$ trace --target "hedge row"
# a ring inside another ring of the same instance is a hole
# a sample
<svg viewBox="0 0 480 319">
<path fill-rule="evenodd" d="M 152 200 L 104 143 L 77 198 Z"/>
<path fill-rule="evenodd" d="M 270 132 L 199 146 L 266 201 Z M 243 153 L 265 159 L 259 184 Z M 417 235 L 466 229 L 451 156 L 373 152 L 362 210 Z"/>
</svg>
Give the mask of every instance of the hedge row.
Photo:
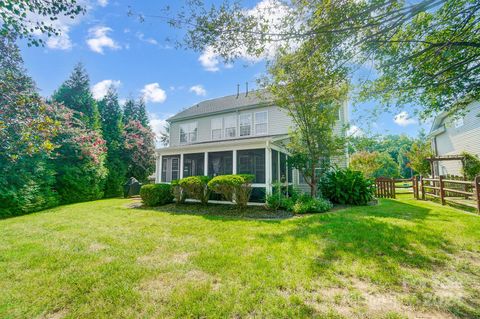
<svg viewBox="0 0 480 319">
<path fill-rule="evenodd" d="M 252 183 L 254 175 L 240 174 L 238 175 L 223 175 L 212 178 L 207 176 L 194 176 L 172 181 L 171 184 L 152 184 L 142 186 L 140 193 L 141 198 L 146 206 L 157 206 L 170 203 L 174 198 L 176 203 L 184 203 L 187 198 L 199 200 L 203 204 L 207 204 L 211 193 L 212 192 L 219 194 L 226 200 L 232 202 L 241 207 L 245 207 L 249 201 L 252 190 Z"/>
</svg>

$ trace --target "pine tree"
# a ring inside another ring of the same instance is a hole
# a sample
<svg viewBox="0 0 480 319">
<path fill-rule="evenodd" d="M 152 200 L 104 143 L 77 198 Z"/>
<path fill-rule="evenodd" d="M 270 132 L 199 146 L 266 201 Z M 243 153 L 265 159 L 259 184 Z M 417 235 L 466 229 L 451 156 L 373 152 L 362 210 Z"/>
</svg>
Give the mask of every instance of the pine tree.
<svg viewBox="0 0 480 319">
<path fill-rule="evenodd" d="M 137 106 L 137 114 L 138 118 L 135 120 L 137 120 L 145 127 L 149 127 L 149 122 L 146 110 L 146 106 L 145 101 L 142 96 L 142 98 L 140 98 L 136 104 Z"/>
<path fill-rule="evenodd" d="M 62 103 L 69 108 L 75 111 L 74 116 L 80 119 L 89 129 L 98 130 L 100 129 L 100 117 L 97 104 L 90 90 L 90 82 L 89 77 L 82 63 L 78 63 L 74 68 L 74 69 L 68 80 L 67 79 L 53 95 L 53 100 L 57 102 Z"/>
<path fill-rule="evenodd" d="M 126 177 L 126 165 L 122 157 L 124 146 L 122 132 L 123 134 L 122 113 L 118 100 L 118 96 L 115 87 L 111 86 L 103 99 L 99 103 L 99 109 L 101 117 L 102 131 L 103 137 L 106 142 L 107 152 L 106 166 L 108 170 L 108 174 L 105 184 L 105 197 L 111 197 L 120 196 L 122 193 L 122 187 Z"/>
<path fill-rule="evenodd" d="M 123 110 L 123 124 L 125 125 L 131 120 L 137 119 L 136 118 L 135 112 L 136 114 L 136 104 L 134 99 L 130 97 L 131 98 L 128 98 L 124 105 Z"/>
<path fill-rule="evenodd" d="M 141 98 L 137 101 L 131 98 L 129 98 L 125 104 L 124 108 L 124 112 L 123 123 L 126 124 L 132 120 L 140 122 L 144 127 L 148 127 L 149 123 L 146 108 L 145 102 L 143 98 Z"/>
</svg>

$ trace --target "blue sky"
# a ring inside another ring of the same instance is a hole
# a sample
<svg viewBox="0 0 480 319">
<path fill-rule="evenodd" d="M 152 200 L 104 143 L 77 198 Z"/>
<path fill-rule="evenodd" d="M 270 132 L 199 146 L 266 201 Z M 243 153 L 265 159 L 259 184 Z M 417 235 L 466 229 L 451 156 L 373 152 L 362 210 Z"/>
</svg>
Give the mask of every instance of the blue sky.
<svg viewBox="0 0 480 319">
<path fill-rule="evenodd" d="M 241 84 L 241 90 L 245 91 L 245 81 L 253 89 L 256 85 L 256 80 L 264 71 L 265 62 L 241 60 L 231 65 L 224 65 L 212 52 L 198 52 L 182 49 L 176 49 L 165 39 L 179 37 L 178 32 L 170 28 L 159 20 L 150 19 L 143 23 L 126 15 L 130 6 L 137 11 L 151 14 L 160 13 L 166 1 L 83 0 L 88 6 L 87 14 L 75 19 L 61 19 L 57 25 L 65 32 L 58 38 L 49 39 L 46 46 L 42 48 L 21 46 L 22 52 L 28 72 L 36 82 L 43 96 L 50 96 L 69 75 L 74 65 L 79 62 L 83 62 L 89 73 L 93 92 L 99 98 L 110 83 L 117 84 L 120 100 L 131 95 L 135 97 L 145 93 L 147 101 L 147 107 L 154 130 L 158 132 L 164 124 L 164 120 L 182 109 L 204 99 L 208 99 L 236 93 L 237 84 Z M 384 113 L 374 119 L 366 117 L 367 111 L 375 107 L 375 102 L 351 107 L 351 124 L 366 132 L 384 134 L 405 134 L 416 136 L 420 127 L 424 127 L 428 129 L 428 125 L 421 125 L 411 116 L 412 112 L 410 108 L 392 113 Z M 254 1 L 249 1 L 245 4 L 251 9 L 259 4 Z"/>
</svg>

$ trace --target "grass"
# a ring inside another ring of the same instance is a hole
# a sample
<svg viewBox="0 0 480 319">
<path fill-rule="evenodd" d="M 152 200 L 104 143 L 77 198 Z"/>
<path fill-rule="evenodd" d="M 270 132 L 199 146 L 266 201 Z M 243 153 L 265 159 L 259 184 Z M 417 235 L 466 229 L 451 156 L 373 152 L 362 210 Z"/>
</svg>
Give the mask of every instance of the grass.
<svg viewBox="0 0 480 319">
<path fill-rule="evenodd" d="M 429 202 L 416 201 L 405 195 L 400 200 L 380 200 L 379 206 L 348 208 L 321 215 L 314 215 L 278 220 L 258 220 L 216 216 L 214 211 L 207 215 L 169 213 L 162 210 L 131 208 L 131 200 L 115 199 L 69 205 L 26 216 L 0 220 L 0 318 L 156 318 L 175 317 L 242 318 L 246 317 L 391 318 L 413 317 L 436 318 L 480 318 L 480 217 Z"/>
</svg>

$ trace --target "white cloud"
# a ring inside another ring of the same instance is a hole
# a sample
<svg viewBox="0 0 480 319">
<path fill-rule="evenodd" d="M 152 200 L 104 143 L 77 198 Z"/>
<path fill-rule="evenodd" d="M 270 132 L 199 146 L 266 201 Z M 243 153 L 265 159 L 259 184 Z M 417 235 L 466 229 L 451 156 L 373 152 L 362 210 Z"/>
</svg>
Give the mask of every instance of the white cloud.
<svg viewBox="0 0 480 319">
<path fill-rule="evenodd" d="M 48 38 L 46 42 L 46 46 L 51 49 L 65 50 L 69 50 L 71 49 L 73 45 L 70 38 L 68 33 L 69 31 L 69 27 L 64 27 L 64 29 L 59 36 L 52 37 Z"/>
<path fill-rule="evenodd" d="M 145 35 L 142 33 L 137 31 L 136 36 L 140 41 L 148 43 L 154 45 L 158 45 L 158 41 L 152 38 L 145 38 Z"/>
<path fill-rule="evenodd" d="M 220 70 L 219 65 L 220 62 L 217 54 L 214 52 L 212 47 L 207 47 L 198 59 L 203 67 L 204 67 L 204 69 L 210 72 L 215 72 Z"/>
<path fill-rule="evenodd" d="M 92 51 L 102 54 L 104 53 L 104 48 L 109 48 L 113 50 L 121 49 L 120 47 L 113 39 L 108 36 L 108 33 L 113 30 L 109 27 L 103 26 L 96 26 L 89 29 L 89 37 L 86 42 Z"/>
<path fill-rule="evenodd" d="M 407 111 L 403 111 L 398 114 L 394 116 L 394 122 L 399 125 L 402 126 L 406 126 L 410 125 L 418 123 L 417 122 L 417 120 L 411 117 L 410 116 Z"/>
<path fill-rule="evenodd" d="M 162 103 L 166 100 L 167 96 L 165 90 L 162 89 L 158 83 L 149 83 L 151 84 L 146 84 L 142 90 L 141 91 L 144 97 L 146 102 Z"/>
<path fill-rule="evenodd" d="M 103 7 L 107 6 L 109 1 L 107 0 L 97 0 L 97 3 L 102 7 Z"/>
<path fill-rule="evenodd" d="M 106 94 L 108 90 L 109 87 L 113 85 L 116 89 L 117 88 L 121 85 L 121 81 L 119 80 L 114 80 L 108 79 L 99 82 L 94 85 L 93 86 L 91 90 L 94 98 L 98 100 L 102 99 Z"/>
<path fill-rule="evenodd" d="M 190 87 L 189 91 L 194 93 L 199 96 L 206 96 L 207 93 L 205 89 L 202 85 L 195 85 L 191 87 Z"/>
<path fill-rule="evenodd" d="M 355 125 L 351 125 L 347 131 L 347 136 L 356 137 L 360 137 L 365 135 L 364 131 L 362 129 Z"/>
</svg>

